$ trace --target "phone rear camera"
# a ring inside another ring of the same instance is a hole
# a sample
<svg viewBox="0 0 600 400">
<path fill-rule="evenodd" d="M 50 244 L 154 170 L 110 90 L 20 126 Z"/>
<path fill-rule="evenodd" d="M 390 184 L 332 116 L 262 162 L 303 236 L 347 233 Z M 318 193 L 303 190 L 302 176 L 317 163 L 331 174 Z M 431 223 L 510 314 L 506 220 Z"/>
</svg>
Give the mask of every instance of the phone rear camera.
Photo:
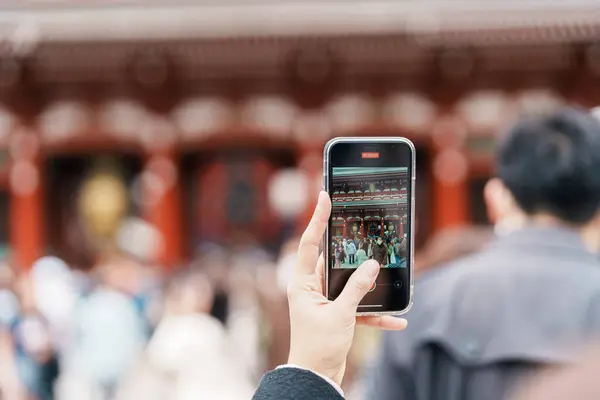
<svg viewBox="0 0 600 400">
<path fill-rule="evenodd" d="M 402 288 L 403 284 L 402 281 L 399 280 L 394 282 L 394 288 L 396 289 L 398 289 Z"/>
</svg>

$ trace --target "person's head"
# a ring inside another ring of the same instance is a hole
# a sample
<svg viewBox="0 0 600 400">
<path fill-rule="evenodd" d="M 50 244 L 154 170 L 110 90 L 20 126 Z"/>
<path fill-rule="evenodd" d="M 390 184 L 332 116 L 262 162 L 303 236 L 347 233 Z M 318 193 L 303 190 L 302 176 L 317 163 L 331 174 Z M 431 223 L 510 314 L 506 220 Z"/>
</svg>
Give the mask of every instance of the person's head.
<svg viewBox="0 0 600 400">
<path fill-rule="evenodd" d="M 205 273 L 194 269 L 182 271 L 174 276 L 168 284 L 166 288 L 165 299 L 165 315 L 209 314 L 213 305 L 214 297 L 214 290 L 208 277 Z"/>
<path fill-rule="evenodd" d="M 378 238 L 377 240 L 377 244 L 380 245 L 382 245 L 383 241 L 382 238 Z"/>
<path fill-rule="evenodd" d="M 497 178 L 490 179 L 485 188 L 484 194 L 490 218 L 494 223 L 513 228 L 517 228 L 533 221 L 537 223 L 564 224 L 579 228 L 596 225 L 600 203 L 600 132 L 600 123 L 588 112 L 572 108 L 563 108 L 546 115 L 523 118 L 514 125 L 500 142 L 496 160 L 497 164 Z"/>
</svg>

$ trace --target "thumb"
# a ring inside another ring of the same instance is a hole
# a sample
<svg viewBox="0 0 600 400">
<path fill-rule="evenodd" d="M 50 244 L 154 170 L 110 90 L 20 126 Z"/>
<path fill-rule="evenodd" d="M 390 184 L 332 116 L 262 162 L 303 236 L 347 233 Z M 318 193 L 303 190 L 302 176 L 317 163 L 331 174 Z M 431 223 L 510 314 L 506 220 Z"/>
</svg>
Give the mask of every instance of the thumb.
<svg viewBox="0 0 600 400">
<path fill-rule="evenodd" d="M 361 265 L 351 276 L 345 286 L 342 292 L 338 297 L 335 302 L 340 304 L 345 308 L 350 308 L 356 310 L 363 297 L 369 292 L 379 272 L 380 267 L 378 262 L 374 260 L 368 260 Z"/>
</svg>

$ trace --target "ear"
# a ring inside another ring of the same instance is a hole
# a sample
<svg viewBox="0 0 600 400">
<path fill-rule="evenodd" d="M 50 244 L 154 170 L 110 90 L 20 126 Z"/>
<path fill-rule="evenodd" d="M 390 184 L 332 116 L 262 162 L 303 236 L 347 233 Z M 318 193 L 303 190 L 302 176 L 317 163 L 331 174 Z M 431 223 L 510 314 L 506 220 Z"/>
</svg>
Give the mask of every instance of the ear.
<svg viewBox="0 0 600 400">
<path fill-rule="evenodd" d="M 505 215 L 509 206 L 508 202 L 511 200 L 507 198 L 508 192 L 502 181 L 497 178 L 492 178 L 485 185 L 483 194 L 485 203 L 486 205 L 488 218 L 493 225 L 495 223 Z"/>
<path fill-rule="evenodd" d="M 593 219 L 582 228 L 581 232 L 583 239 L 589 250 L 596 253 L 600 253 L 600 212 L 598 212 Z"/>
</svg>

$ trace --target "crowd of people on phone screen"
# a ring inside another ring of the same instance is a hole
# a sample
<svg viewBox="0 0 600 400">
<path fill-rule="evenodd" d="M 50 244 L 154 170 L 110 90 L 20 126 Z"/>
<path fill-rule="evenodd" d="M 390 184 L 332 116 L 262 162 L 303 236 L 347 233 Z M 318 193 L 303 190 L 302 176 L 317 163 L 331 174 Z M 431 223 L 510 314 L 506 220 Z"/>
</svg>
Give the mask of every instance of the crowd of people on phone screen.
<svg viewBox="0 0 600 400">
<path fill-rule="evenodd" d="M 357 237 L 340 238 L 334 239 L 332 247 L 333 248 L 332 261 L 334 268 L 356 268 L 366 260 L 373 259 L 377 261 L 381 267 L 396 268 L 407 268 L 407 239 L 385 234 L 384 237 L 376 236 L 370 236 L 364 239 Z"/>
</svg>

